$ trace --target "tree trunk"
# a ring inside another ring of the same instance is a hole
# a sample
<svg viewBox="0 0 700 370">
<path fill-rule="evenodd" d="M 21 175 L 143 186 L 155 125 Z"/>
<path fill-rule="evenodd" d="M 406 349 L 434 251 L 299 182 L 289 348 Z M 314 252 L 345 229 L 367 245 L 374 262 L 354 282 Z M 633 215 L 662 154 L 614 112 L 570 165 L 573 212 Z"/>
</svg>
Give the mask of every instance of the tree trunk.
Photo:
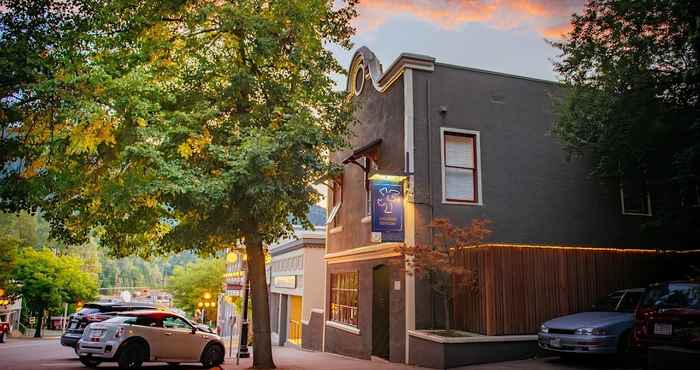
<svg viewBox="0 0 700 370">
<path fill-rule="evenodd" d="M 43 309 L 39 309 L 36 313 L 37 314 L 36 321 L 36 325 L 34 337 L 36 338 L 40 338 L 41 336 L 41 331 L 43 320 L 43 315 L 44 311 Z"/>
<path fill-rule="evenodd" d="M 273 361 L 271 341 L 270 317 L 267 282 L 266 281 L 265 264 L 262 241 L 258 234 L 254 233 L 245 236 L 246 249 L 248 268 L 248 274 L 251 290 L 253 321 L 254 321 L 253 330 L 254 335 L 253 340 L 253 368 L 258 369 L 274 369 L 275 365 Z"/>
</svg>

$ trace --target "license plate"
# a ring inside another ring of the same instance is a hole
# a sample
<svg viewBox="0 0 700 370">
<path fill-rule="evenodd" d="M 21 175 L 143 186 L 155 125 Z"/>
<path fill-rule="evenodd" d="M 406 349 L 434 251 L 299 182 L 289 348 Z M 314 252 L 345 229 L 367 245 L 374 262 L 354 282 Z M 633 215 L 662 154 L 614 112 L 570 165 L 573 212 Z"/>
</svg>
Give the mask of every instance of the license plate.
<svg viewBox="0 0 700 370">
<path fill-rule="evenodd" d="M 99 329 L 95 329 L 90 331 L 90 337 L 93 338 L 99 338 L 103 335 L 104 331 L 105 330 Z"/>
<path fill-rule="evenodd" d="M 669 336 L 672 335 L 672 325 L 670 324 L 655 323 L 654 328 L 654 334 L 659 335 L 665 335 Z"/>
<path fill-rule="evenodd" d="M 561 342 L 560 338 L 553 338 L 555 339 L 551 339 L 549 344 L 550 344 L 551 348 L 552 347 L 558 348 L 561 347 Z"/>
</svg>

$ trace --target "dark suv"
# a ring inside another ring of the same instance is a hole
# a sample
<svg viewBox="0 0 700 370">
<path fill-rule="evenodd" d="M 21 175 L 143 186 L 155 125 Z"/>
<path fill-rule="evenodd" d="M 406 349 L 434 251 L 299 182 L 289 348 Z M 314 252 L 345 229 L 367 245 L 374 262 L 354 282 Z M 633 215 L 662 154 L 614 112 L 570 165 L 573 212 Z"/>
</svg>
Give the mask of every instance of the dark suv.
<svg viewBox="0 0 700 370">
<path fill-rule="evenodd" d="M 103 321 L 112 317 L 116 314 L 120 312 L 140 310 L 157 309 L 157 307 L 153 305 L 139 303 L 103 302 L 86 303 L 79 311 L 70 316 L 66 330 L 61 337 L 60 341 L 63 346 L 67 346 L 75 349 L 78 341 L 81 337 L 86 326 L 91 323 Z"/>
<path fill-rule="evenodd" d="M 696 349 L 700 349 L 700 283 L 678 281 L 655 284 L 646 289 L 645 293 L 636 311 L 633 341 L 633 345 L 643 352 L 648 348 L 654 346 L 675 346 Z"/>
</svg>

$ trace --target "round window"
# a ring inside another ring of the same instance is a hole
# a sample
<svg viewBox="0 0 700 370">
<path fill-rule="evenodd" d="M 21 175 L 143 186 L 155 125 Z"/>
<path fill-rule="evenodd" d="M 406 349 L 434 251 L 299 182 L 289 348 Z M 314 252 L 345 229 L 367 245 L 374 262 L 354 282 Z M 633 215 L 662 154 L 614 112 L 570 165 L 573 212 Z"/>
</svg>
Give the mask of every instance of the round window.
<svg viewBox="0 0 700 370">
<path fill-rule="evenodd" d="M 365 78 L 364 77 L 364 68 L 362 64 L 360 64 L 357 69 L 355 73 L 354 80 L 354 91 L 355 95 L 359 95 L 361 92 L 363 88 Z"/>
</svg>

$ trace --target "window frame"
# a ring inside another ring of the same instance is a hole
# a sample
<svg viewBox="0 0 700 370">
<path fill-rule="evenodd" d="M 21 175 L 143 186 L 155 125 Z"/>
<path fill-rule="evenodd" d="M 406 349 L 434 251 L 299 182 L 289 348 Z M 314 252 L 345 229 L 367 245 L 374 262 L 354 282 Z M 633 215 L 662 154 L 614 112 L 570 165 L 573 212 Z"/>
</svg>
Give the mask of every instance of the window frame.
<svg viewBox="0 0 700 370">
<path fill-rule="evenodd" d="M 330 225 L 332 227 L 338 227 L 340 223 L 339 218 L 340 209 L 342 206 L 343 191 L 342 187 L 343 187 L 342 181 L 333 180 L 331 190 L 330 198 L 331 202 L 331 206 L 330 211 L 327 216 L 326 225 Z"/>
<path fill-rule="evenodd" d="M 359 302 L 360 294 L 359 296 L 360 276 L 358 270 L 354 270 L 350 271 L 343 271 L 331 272 L 329 275 L 329 289 L 328 312 L 328 316 L 327 320 L 331 322 L 356 328 L 359 328 L 359 310 L 360 306 Z M 334 317 L 333 305 L 338 303 L 334 301 L 335 291 L 339 290 L 349 291 L 348 290 L 354 291 L 356 306 L 343 305 L 343 307 L 348 307 L 352 310 L 354 307 L 355 315 L 355 322 L 340 320 L 340 313 L 338 317 Z M 341 275 L 345 275 L 348 274 L 355 274 L 354 280 L 357 285 L 353 288 L 334 288 L 334 283 Z"/>
<path fill-rule="evenodd" d="M 483 206 L 483 196 L 481 155 L 480 144 L 481 146 L 480 131 L 445 127 L 440 127 L 440 143 L 441 165 L 442 193 L 442 204 L 464 205 Z M 446 168 L 451 166 L 446 166 L 446 136 L 450 135 L 468 137 L 473 137 L 474 141 L 473 152 L 475 169 L 469 169 L 474 171 L 476 178 L 474 182 L 474 200 L 460 200 L 447 198 Z"/>
<path fill-rule="evenodd" d="M 377 169 L 376 163 L 371 157 L 365 156 L 363 163 L 365 167 L 363 179 L 364 179 L 365 195 L 365 217 L 371 217 L 372 213 L 372 199 L 371 201 L 372 192 L 370 184 L 369 173 L 373 170 Z"/>
<path fill-rule="evenodd" d="M 646 182 L 642 179 L 643 189 L 645 195 L 647 212 L 646 213 L 638 212 L 631 210 L 630 211 L 626 210 L 625 205 L 624 182 L 625 181 L 621 180 L 619 185 L 620 191 L 620 197 L 621 211 L 622 215 L 641 216 L 646 216 L 650 217 L 653 215 L 652 210 L 651 199 L 650 192 L 648 191 Z"/>
</svg>

